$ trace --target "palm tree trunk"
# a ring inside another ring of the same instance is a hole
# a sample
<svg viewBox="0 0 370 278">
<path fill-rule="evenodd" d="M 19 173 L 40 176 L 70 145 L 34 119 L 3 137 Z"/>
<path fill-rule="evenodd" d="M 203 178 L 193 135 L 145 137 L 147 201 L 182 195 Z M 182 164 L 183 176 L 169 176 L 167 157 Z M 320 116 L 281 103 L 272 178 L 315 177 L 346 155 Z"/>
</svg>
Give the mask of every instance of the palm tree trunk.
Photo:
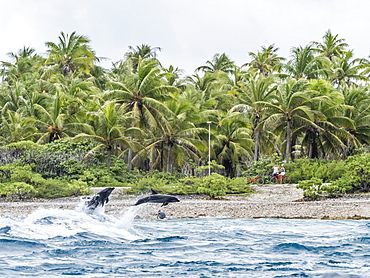
<svg viewBox="0 0 370 278">
<path fill-rule="evenodd" d="M 254 161 L 258 161 L 259 157 L 259 142 L 260 132 L 259 130 L 255 132 L 255 141 L 254 156 Z"/>
<path fill-rule="evenodd" d="M 299 142 L 298 138 L 295 138 L 294 141 L 294 145 L 293 150 L 294 152 L 293 159 L 298 159 L 299 157 L 299 150 L 298 146 L 300 145 Z"/>
<path fill-rule="evenodd" d="M 111 147 L 108 147 L 107 158 L 107 169 L 110 170 L 111 162 Z"/>
<path fill-rule="evenodd" d="M 128 164 L 128 171 L 131 171 L 132 167 L 132 160 L 133 152 L 131 146 L 128 151 L 127 166 Z M 130 144 L 132 140 L 132 136 L 130 136 L 129 141 L 130 139 Z"/>
<path fill-rule="evenodd" d="M 286 144 L 285 159 L 285 163 L 289 163 L 289 159 L 291 148 L 291 140 L 292 136 L 291 131 L 291 125 L 290 121 L 287 121 L 286 132 Z"/>
<path fill-rule="evenodd" d="M 318 158 L 317 143 L 317 135 L 316 130 L 313 130 L 311 135 L 310 136 L 310 142 L 309 149 L 308 158 L 312 159 L 313 158 Z"/>
<path fill-rule="evenodd" d="M 172 171 L 171 162 L 172 146 L 170 145 L 168 146 L 167 161 L 167 172 L 170 173 Z"/>
<path fill-rule="evenodd" d="M 310 160 L 313 156 L 313 147 L 311 142 L 309 145 L 308 157 Z"/>
<path fill-rule="evenodd" d="M 131 148 L 128 150 L 128 156 L 127 161 L 128 159 L 127 166 L 128 171 L 131 171 L 132 169 L 132 162 L 133 152 Z"/>
</svg>

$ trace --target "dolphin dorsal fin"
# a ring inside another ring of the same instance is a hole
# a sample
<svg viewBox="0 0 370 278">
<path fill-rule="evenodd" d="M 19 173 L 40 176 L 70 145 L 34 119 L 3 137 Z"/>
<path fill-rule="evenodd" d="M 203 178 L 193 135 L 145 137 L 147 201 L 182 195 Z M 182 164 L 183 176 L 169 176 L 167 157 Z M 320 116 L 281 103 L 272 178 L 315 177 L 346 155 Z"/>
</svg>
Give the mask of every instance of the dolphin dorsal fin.
<svg viewBox="0 0 370 278">
<path fill-rule="evenodd" d="M 156 190 L 151 189 L 151 194 L 158 194 L 158 192 L 154 191 Z"/>
</svg>

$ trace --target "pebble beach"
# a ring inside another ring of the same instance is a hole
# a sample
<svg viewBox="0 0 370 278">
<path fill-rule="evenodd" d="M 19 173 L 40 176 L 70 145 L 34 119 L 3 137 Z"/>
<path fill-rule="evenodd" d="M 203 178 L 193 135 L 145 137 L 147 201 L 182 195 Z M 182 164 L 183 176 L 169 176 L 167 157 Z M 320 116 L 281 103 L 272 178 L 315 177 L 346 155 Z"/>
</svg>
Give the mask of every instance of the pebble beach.
<svg viewBox="0 0 370 278">
<path fill-rule="evenodd" d="M 161 208 L 161 204 L 143 204 L 137 212 L 136 218 L 143 219 L 155 219 L 159 210 L 165 212 L 167 219 L 176 218 L 196 218 L 200 217 L 233 218 L 245 218 L 249 219 L 260 218 L 312 219 L 370 219 L 370 194 L 365 194 L 349 195 L 334 199 L 329 199 L 317 201 L 303 201 L 303 191 L 294 185 L 268 184 L 270 185 L 253 186 L 254 192 L 247 196 L 226 196 L 220 199 L 215 200 L 211 200 L 203 196 L 196 195 L 192 196 L 176 196 L 180 199 L 180 203 L 171 203 L 167 206 Z M 41 208 L 46 209 L 50 209 L 75 210 L 81 201 L 78 197 L 75 198 L 63 198 L 44 200 L 37 200 L 16 202 L 0 201 L 0 216 L 16 216 L 21 217 L 29 215 L 34 211 Z M 116 188 L 113 192 L 109 202 L 105 208 L 105 214 L 118 217 L 126 211 L 139 199 L 145 196 L 126 196 L 123 188 Z M 98 192 L 102 188 L 93 188 L 91 192 Z"/>
</svg>

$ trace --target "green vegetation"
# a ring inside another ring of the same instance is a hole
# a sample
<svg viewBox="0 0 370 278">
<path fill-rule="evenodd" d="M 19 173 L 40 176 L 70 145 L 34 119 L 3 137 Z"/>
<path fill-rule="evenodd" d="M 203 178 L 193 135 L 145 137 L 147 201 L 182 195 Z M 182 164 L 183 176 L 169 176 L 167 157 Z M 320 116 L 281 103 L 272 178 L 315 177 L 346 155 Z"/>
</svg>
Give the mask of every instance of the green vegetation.
<svg viewBox="0 0 370 278">
<path fill-rule="evenodd" d="M 32 165 L 26 165 L 8 164 L 4 166 L 0 166 L 0 170 L 2 174 L 1 180 L 1 186 L 0 195 L 8 197 L 14 197 L 22 199 L 35 197 L 50 198 L 69 196 L 76 196 L 88 193 L 87 184 L 83 182 L 76 180 L 69 182 L 64 180 L 46 179 L 39 174 L 35 174 L 32 170 Z"/>
<path fill-rule="evenodd" d="M 29 142 L 14 143 L 0 149 L 0 153 L 3 157 L 11 150 L 11 156 L 13 163 L 8 163 L 0 167 L 0 196 L 12 199 L 41 198 L 52 198 L 68 196 L 76 196 L 89 193 L 89 187 L 101 187 L 107 186 L 120 187 L 128 187 L 128 192 L 134 194 L 146 192 L 151 188 L 162 193 L 173 194 L 205 194 L 212 198 L 229 194 L 239 194 L 250 193 L 251 189 L 243 178 L 235 178 L 231 179 L 215 173 L 208 177 L 208 166 L 207 174 L 197 177 L 180 178 L 180 175 L 156 170 L 150 171 L 128 170 L 127 164 L 121 159 L 115 157 L 110 161 L 111 166 L 108 170 L 106 158 L 102 153 L 98 153 L 94 156 L 90 154 L 89 159 L 83 160 L 96 143 L 75 141 L 71 138 L 64 138 L 45 145 L 39 145 Z M 224 168 L 213 162 L 211 170 L 215 170 Z M 194 171 L 198 173 L 205 172 L 204 165 Z M 14 157 L 15 153 L 20 155 Z"/>
<path fill-rule="evenodd" d="M 161 177 L 157 175 L 143 178 L 136 183 L 132 184 L 131 192 L 135 193 L 142 192 L 146 192 L 150 188 L 162 193 L 183 195 L 198 194 L 204 194 L 212 198 L 223 196 L 227 194 L 247 194 L 253 191 L 244 178 L 236 178 L 230 179 L 216 173 L 213 173 L 209 176 L 199 178 L 195 177 L 191 177 L 176 179 L 172 175 L 165 177 Z"/>
<path fill-rule="evenodd" d="M 318 177 L 322 177 L 324 172 L 312 175 L 312 179 L 299 181 L 299 185 L 297 187 L 304 190 L 304 197 L 310 200 L 311 199 L 315 200 L 324 197 L 334 197 L 346 193 L 359 193 L 370 192 L 370 154 L 365 154 L 361 155 L 356 155 L 348 158 L 345 162 L 331 163 L 335 165 L 328 167 L 328 171 L 325 169 L 328 184 L 323 184 L 323 179 Z M 329 175 L 335 172 L 338 174 Z M 331 168 L 333 172 L 329 172 Z M 332 179 L 328 179 L 330 175 Z"/>
<path fill-rule="evenodd" d="M 250 191 L 242 177 L 258 175 L 269 181 L 272 166 L 275 162 L 284 163 L 289 176 L 315 198 L 321 195 L 336 196 L 341 192 L 369 192 L 368 183 L 360 177 L 367 177 L 366 160 L 359 159 L 369 152 L 370 138 L 370 60 L 363 57 L 356 57 L 342 38 L 328 30 L 321 40 L 292 48 L 291 56 L 287 59 L 278 55 L 279 49 L 273 45 L 249 53 L 250 61 L 237 66 L 227 54 L 215 54 L 212 59 L 199 66 L 191 76 L 184 76 L 179 68 L 162 66 L 157 54 L 160 48 L 147 45 L 129 47 L 129 51 L 108 70 L 97 66 L 98 58 L 87 36 L 61 33 L 56 42 L 46 42 L 47 50 L 43 57 L 30 47 L 25 47 L 14 53 L 9 53 L 10 61 L 1 61 L 0 106 L 0 195 L 17 198 L 47 198 L 83 194 L 92 186 L 131 186 L 134 193 L 150 188 L 159 189 L 163 192 L 183 194 L 203 193 L 213 197 Z M 209 159 L 212 175 L 208 176 Z"/>
</svg>

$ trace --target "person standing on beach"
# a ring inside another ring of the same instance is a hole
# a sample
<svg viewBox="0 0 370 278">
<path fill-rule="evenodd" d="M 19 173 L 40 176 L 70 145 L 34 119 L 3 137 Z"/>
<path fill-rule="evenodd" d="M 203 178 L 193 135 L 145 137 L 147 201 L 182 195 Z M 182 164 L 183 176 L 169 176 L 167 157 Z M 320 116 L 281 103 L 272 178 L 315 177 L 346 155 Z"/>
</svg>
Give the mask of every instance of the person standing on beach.
<svg viewBox="0 0 370 278">
<path fill-rule="evenodd" d="M 272 167 L 273 171 L 272 176 L 275 177 L 277 177 L 279 173 L 279 168 L 277 164 L 276 164 Z"/>
<path fill-rule="evenodd" d="M 281 167 L 282 168 L 280 168 L 278 177 L 279 179 L 280 184 L 282 184 L 282 180 L 284 175 L 285 175 L 285 169 L 283 163 Z"/>
</svg>

